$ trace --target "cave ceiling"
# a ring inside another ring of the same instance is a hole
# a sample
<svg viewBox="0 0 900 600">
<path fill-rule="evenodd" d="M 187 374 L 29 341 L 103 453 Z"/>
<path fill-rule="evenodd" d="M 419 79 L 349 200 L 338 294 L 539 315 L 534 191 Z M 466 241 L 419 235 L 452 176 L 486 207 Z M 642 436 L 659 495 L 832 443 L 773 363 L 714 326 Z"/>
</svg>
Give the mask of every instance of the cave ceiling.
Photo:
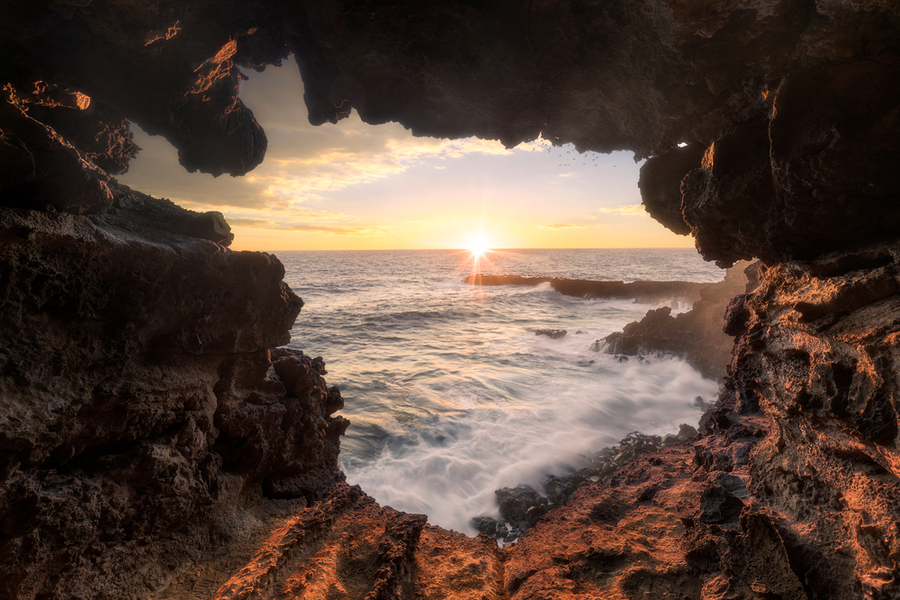
<svg viewBox="0 0 900 600">
<path fill-rule="evenodd" d="M 649 158 L 640 185 L 648 212 L 675 232 L 694 235 L 701 254 L 724 265 L 755 256 L 769 262 L 812 259 L 824 252 L 892 238 L 900 217 L 896 202 L 900 181 L 896 174 L 900 67 L 897 30 L 900 8 L 895 2 L 801 1 L 686 2 L 673 0 L 401 2 L 368 1 L 136 2 L 99 1 L 6 4 L 0 33 L 5 61 L 0 127 L 4 130 L 2 204 L 84 213 L 101 212 L 111 204 L 110 177 L 124 171 L 137 150 L 127 129 L 129 120 L 173 143 L 186 170 L 242 176 L 260 163 L 266 151 L 265 133 L 237 96 L 243 71 L 280 64 L 293 54 L 303 78 L 310 123 L 336 122 L 354 110 L 369 124 L 397 121 L 419 136 L 496 138 L 509 147 L 539 137 L 585 151 L 631 150 L 637 158 Z"/>
</svg>

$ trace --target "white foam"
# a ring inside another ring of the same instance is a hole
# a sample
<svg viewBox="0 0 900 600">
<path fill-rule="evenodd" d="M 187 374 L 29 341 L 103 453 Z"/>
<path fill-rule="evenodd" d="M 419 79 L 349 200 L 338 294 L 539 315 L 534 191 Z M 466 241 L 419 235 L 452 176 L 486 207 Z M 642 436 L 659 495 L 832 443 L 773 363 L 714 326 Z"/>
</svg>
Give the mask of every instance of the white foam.
<svg viewBox="0 0 900 600">
<path fill-rule="evenodd" d="M 589 382 L 563 374 L 528 387 L 527 397 L 505 403 L 472 401 L 472 390 L 459 390 L 457 409 L 451 416 L 440 415 L 428 431 L 419 433 L 415 444 L 398 453 L 386 448 L 379 457 L 360 469 L 347 471 L 348 481 L 359 485 L 380 502 L 400 510 L 428 515 L 430 523 L 473 535 L 469 520 L 478 515 L 498 516 L 494 495 L 496 489 L 526 483 L 538 489 L 548 473 L 562 474 L 585 465 L 589 456 L 635 430 L 650 434 L 676 433 L 679 423 L 696 424 L 701 412 L 693 401 L 697 395 L 712 397 L 717 391 L 715 383 L 704 379 L 683 361 L 676 359 L 639 362 L 615 363 L 606 355 L 597 355 L 603 364 L 596 364 L 596 377 Z"/>
</svg>

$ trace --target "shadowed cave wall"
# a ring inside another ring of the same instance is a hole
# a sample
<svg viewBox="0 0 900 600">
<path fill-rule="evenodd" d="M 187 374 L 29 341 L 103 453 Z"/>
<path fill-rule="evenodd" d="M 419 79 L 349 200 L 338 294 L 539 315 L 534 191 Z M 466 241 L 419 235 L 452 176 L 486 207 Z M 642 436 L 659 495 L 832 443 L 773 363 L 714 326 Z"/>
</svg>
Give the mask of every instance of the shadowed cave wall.
<svg viewBox="0 0 900 600">
<path fill-rule="evenodd" d="M 900 598 L 900 458 L 897 451 L 900 315 L 900 168 L 900 5 L 889 0 L 591 1 L 376 2 L 372 1 L 130 2 L 121 0 L 38 3 L 13 0 L 0 7 L 0 431 L 0 598 Z M 242 176 L 261 162 L 266 135 L 236 96 L 241 71 L 297 57 L 312 123 L 333 122 L 355 110 L 370 124 L 397 120 L 419 135 L 494 138 L 510 146 L 537 136 L 594 151 L 630 150 L 646 161 L 639 184 L 649 214 L 674 231 L 693 236 L 702 255 L 725 266 L 742 259 L 760 259 L 745 293 L 731 301 L 722 325 L 736 340 L 724 391 L 699 437 L 628 463 L 608 484 L 586 484 L 509 548 L 425 525 L 424 518 L 380 507 L 360 490 L 346 486 L 337 467 L 341 393 L 324 382 L 324 361 L 280 349 L 303 303 L 283 282 L 283 268 L 272 255 L 230 251 L 231 232 L 221 214 L 195 214 L 115 183 L 135 153 L 127 121 L 172 141 L 186 170 Z"/>
</svg>

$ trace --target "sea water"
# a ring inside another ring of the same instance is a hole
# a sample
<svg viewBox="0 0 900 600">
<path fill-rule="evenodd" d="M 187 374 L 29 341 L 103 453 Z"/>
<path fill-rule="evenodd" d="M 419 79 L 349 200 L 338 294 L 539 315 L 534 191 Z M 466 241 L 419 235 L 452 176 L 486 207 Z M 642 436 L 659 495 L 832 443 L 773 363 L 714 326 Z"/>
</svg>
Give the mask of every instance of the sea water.
<svg viewBox="0 0 900 600">
<path fill-rule="evenodd" d="M 590 456 L 633 431 L 656 435 L 676 432 L 680 423 L 696 425 L 701 414 L 695 398 L 714 399 L 718 386 L 675 357 L 619 362 L 611 355 L 596 351 L 596 342 L 658 307 L 625 299 L 587 299 L 565 296 L 546 285 L 478 287 L 462 283 L 462 278 L 474 273 L 632 281 L 636 280 L 717 282 L 725 273 L 699 257 L 694 249 L 615 250 L 512 250 L 491 252 L 477 260 L 470 252 L 444 250 L 276 252 L 286 269 L 286 282 L 306 302 L 293 330 L 290 346 L 326 360 L 329 385 L 339 385 L 346 404 L 341 414 L 352 422 L 341 444 L 340 464 L 350 483 L 357 484 L 382 504 L 408 512 L 426 514 L 432 524 L 472 534 L 470 519 L 477 515 L 498 516 L 494 490 L 523 483 L 539 489 L 548 474 L 564 475 L 587 464 Z M 563 329 L 569 333 L 558 340 L 535 333 L 542 329 Z"/>
</svg>

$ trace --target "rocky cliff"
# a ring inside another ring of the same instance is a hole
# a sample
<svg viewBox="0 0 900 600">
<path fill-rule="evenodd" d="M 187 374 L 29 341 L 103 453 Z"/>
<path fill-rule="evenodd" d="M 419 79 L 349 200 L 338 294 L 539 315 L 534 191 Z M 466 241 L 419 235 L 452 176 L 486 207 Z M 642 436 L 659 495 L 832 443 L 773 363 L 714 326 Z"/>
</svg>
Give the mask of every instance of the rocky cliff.
<svg viewBox="0 0 900 600">
<path fill-rule="evenodd" d="M 0 7 L 0 332 L 0 596 L 12 598 L 327 598 L 900 598 L 900 463 L 898 459 L 898 357 L 900 285 L 898 140 L 900 132 L 900 5 L 891 0 L 601 1 L 254 1 L 250 2 L 87 0 L 40 3 L 13 0 Z M 370 124 L 397 120 L 421 135 L 487 137 L 511 145 L 540 135 L 585 150 L 629 149 L 644 159 L 640 188 L 649 213 L 675 232 L 693 235 L 703 256 L 726 266 L 744 258 L 764 261 L 750 289 L 730 304 L 724 326 L 736 339 L 725 390 L 699 437 L 629 463 L 608 485 L 584 485 L 567 504 L 550 511 L 510 549 L 424 525 L 424 519 L 380 507 L 343 481 L 336 467 L 340 393 L 324 384 L 324 362 L 280 349 L 302 303 L 282 283 L 283 268 L 270 255 L 229 252 L 230 232 L 220 214 L 197 215 L 114 184 L 135 152 L 126 121 L 172 140 L 186 169 L 241 175 L 263 160 L 266 142 L 261 128 L 235 95 L 243 69 L 281 62 L 291 51 L 300 65 L 311 122 L 335 121 L 355 109 Z"/>
</svg>

